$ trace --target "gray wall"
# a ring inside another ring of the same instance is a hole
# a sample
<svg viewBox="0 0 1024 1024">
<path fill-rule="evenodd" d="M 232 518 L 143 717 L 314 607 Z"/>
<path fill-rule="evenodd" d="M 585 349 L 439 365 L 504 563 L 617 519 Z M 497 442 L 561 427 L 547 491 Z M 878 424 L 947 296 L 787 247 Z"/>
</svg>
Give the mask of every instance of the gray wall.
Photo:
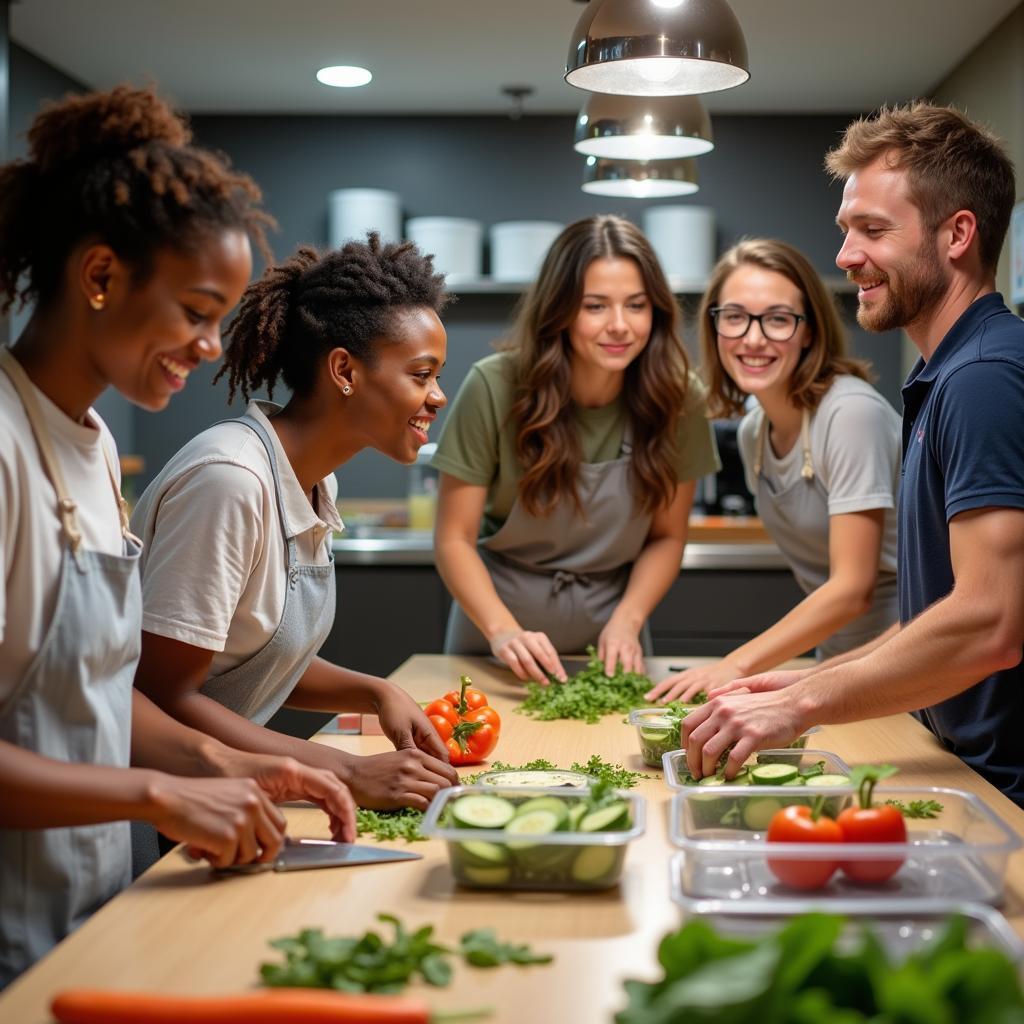
<svg viewBox="0 0 1024 1024">
<path fill-rule="evenodd" d="M 512 120 L 496 117 L 223 117 L 196 117 L 194 124 L 199 141 L 228 153 L 237 166 L 252 174 L 264 189 L 267 206 L 279 220 L 281 231 L 272 239 L 277 257 L 287 255 L 298 242 L 326 242 L 326 196 L 335 187 L 373 186 L 394 190 L 402 196 L 406 215 L 467 215 L 488 224 L 507 219 L 550 219 L 566 222 L 600 212 L 620 213 L 640 223 L 647 202 L 589 197 L 579 189 L 583 161 L 571 148 L 572 117 L 542 116 Z M 847 116 L 715 118 L 716 150 L 700 159 L 701 190 L 691 202 L 715 208 L 721 248 L 745 234 L 777 235 L 804 249 L 821 272 L 834 275 L 839 236 L 833 221 L 841 192 L 822 173 L 822 158 L 849 120 Z M 152 473 L 192 434 L 232 411 L 226 408 L 226 386 L 208 387 L 214 370 L 200 373 L 163 414 L 135 411 L 135 440 Z M 450 347 L 442 384 L 452 397 L 470 364 L 487 353 L 508 324 L 516 297 L 506 295 L 462 296 L 445 315 Z M 403 495 L 408 471 L 374 452 L 363 452 L 339 471 L 343 497 Z M 855 350 L 875 362 L 884 394 L 898 403 L 899 336 L 867 337 L 853 327 Z"/>
</svg>

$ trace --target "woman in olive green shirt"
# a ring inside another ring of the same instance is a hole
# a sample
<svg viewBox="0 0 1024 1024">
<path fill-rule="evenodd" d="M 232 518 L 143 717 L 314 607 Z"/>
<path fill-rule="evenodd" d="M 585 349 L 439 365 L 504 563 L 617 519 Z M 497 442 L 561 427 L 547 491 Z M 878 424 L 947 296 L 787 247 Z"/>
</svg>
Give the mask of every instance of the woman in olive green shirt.
<svg viewBox="0 0 1024 1024">
<path fill-rule="evenodd" d="M 602 215 L 572 224 L 552 243 L 536 283 L 524 299 L 506 350 L 474 364 L 448 416 L 433 463 L 442 472 L 435 544 L 438 567 L 454 599 L 445 645 L 447 653 L 492 653 L 522 679 L 566 678 L 559 656 L 595 644 L 609 674 L 619 662 L 627 670 L 643 670 L 643 653 L 650 653 L 645 620 L 678 575 L 696 479 L 717 469 L 717 455 L 705 413 L 703 389 L 689 371 L 680 337 L 678 307 L 650 244 L 634 224 Z"/>
</svg>

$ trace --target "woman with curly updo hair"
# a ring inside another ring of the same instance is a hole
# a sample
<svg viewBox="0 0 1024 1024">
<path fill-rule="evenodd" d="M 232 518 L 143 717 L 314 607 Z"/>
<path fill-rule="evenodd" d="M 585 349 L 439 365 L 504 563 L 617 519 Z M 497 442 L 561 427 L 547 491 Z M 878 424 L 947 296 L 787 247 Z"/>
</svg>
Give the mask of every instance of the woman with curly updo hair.
<svg viewBox="0 0 1024 1024">
<path fill-rule="evenodd" d="M 34 303 L 30 319 L 13 347 L 0 352 L 0 779 L 0 988 L 55 944 L 131 880 L 130 820 L 145 820 L 220 866 L 275 856 L 283 840 L 284 820 L 270 799 L 315 798 L 331 809 L 336 835 L 352 834 L 351 799 L 334 778 L 278 758 L 260 758 L 228 748 L 178 724 L 133 690 L 142 614 L 138 577 L 139 544 L 128 528 L 113 437 L 91 406 L 109 385 L 148 411 L 163 409 L 199 363 L 220 356 L 220 320 L 237 301 L 251 273 L 250 237 L 262 245 L 268 216 L 260 211 L 258 187 L 214 155 L 191 145 L 188 127 L 151 91 L 122 88 L 71 97 L 43 109 L 29 129 L 29 158 L 0 166 L 0 290 L 4 311 L 17 301 Z"/>
<path fill-rule="evenodd" d="M 448 417 L 433 463 L 442 471 L 436 540 L 437 565 L 456 602 L 449 620 L 445 650 L 454 653 L 493 653 L 521 679 L 567 678 L 559 657 L 594 643 L 609 675 L 619 662 L 627 670 L 643 671 L 643 655 L 650 652 L 645 620 L 679 574 L 696 479 L 718 467 L 700 383 L 690 375 L 679 331 L 680 312 L 650 243 L 632 223 L 613 216 L 597 216 L 569 225 L 551 246 L 534 285 L 523 300 L 506 350 L 474 364 Z"/>
<path fill-rule="evenodd" d="M 250 286 L 229 329 L 225 367 L 231 396 L 284 385 L 292 393 L 285 407 L 251 400 L 244 416 L 216 424 L 182 447 L 147 489 L 136 508 L 133 525 L 146 544 L 143 566 L 144 632 L 139 682 L 150 698 L 182 722 L 249 751 L 290 755 L 304 764 L 328 770 L 350 786 L 359 804 L 372 808 L 426 807 L 436 790 L 457 780 L 438 735 L 411 697 L 386 680 L 343 669 L 316 656 L 332 626 L 335 608 L 335 576 L 331 556 L 332 533 L 340 528 L 335 469 L 369 446 L 406 465 L 414 462 L 432 421 L 446 401 L 437 380 L 446 355 L 446 334 L 437 314 L 445 302 L 443 279 L 411 243 L 385 244 L 375 235 L 323 254 L 305 246 Z M 365 758 L 284 735 L 262 726 L 285 703 L 294 709 L 374 712 L 397 750 Z"/>
</svg>

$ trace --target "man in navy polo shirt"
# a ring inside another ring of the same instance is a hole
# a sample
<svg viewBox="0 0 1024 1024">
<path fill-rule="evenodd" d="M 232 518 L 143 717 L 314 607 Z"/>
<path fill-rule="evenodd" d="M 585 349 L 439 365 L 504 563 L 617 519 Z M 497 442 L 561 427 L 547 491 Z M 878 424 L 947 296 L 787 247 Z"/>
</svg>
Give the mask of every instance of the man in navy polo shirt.
<svg viewBox="0 0 1024 1024">
<path fill-rule="evenodd" d="M 858 323 L 872 331 L 904 329 L 922 354 L 904 386 L 903 475 L 899 499 L 899 623 L 872 644 L 806 671 L 769 673 L 735 681 L 712 692 L 717 699 L 685 719 L 688 760 L 694 774 L 708 774 L 729 746 L 729 775 L 756 749 L 786 742 L 812 724 L 854 721 L 914 710 L 943 744 L 1024 807 L 1024 325 L 995 290 L 995 272 L 1015 198 L 1014 171 L 1000 140 L 953 109 L 915 102 L 854 123 L 825 163 L 845 185 L 837 222 L 845 238 L 836 262 L 858 286 Z"/>
</svg>

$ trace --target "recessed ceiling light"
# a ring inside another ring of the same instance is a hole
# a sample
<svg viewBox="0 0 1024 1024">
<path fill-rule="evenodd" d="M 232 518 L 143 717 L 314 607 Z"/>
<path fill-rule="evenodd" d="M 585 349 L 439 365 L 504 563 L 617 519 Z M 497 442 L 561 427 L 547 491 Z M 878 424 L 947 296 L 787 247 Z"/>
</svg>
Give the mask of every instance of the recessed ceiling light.
<svg viewBox="0 0 1024 1024">
<path fill-rule="evenodd" d="M 369 70 L 358 66 L 350 66 L 340 65 L 321 68 L 316 74 L 317 80 L 323 84 L 334 87 L 343 88 L 351 88 L 363 86 L 369 83 L 373 76 Z"/>
</svg>

